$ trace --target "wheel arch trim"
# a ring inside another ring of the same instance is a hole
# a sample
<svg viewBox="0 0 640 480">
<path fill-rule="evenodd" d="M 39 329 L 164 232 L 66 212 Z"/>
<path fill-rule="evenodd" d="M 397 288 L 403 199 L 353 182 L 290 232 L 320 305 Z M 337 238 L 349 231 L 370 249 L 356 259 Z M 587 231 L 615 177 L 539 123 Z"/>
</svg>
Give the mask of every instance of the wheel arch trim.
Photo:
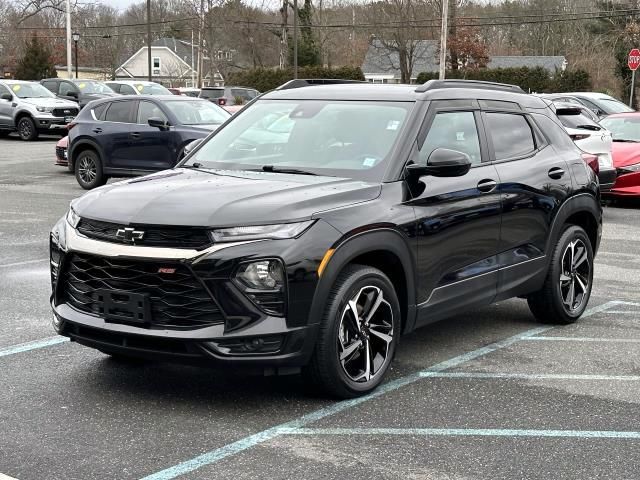
<svg viewBox="0 0 640 480">
<path fill-rule="evenodd" d="M 596 224 L 598 231 L 596 235 L 596 245 L 593 245 L 594 256 L 597 251 L 599 244 L 600 234 L 602 226 L 602 208 L 597 199 L 594 195 L 587 193 L 579 193 L 566 200 L 559 208 L 553 220 L 545 248 L 546 255 L 550 257 L 551 251 L 555 246 L 559 238 L 568 219 L 572 216 L 579 213 L 585 213 L 591 216 Z"/>
<path fill-rule="evenodd" d="M 104 153 L 102 148 L 94 141 L 87 138 L 83 138 L 73 143 L 73 146 L 69 148 L 68 156 L 68 160 L 71 165 L 75 165 L 75 159 L 76 153 L 80 147 L 88 146 L 97 152 L 100 157 L 100 161 L 104 159 Z"/>
</svg>

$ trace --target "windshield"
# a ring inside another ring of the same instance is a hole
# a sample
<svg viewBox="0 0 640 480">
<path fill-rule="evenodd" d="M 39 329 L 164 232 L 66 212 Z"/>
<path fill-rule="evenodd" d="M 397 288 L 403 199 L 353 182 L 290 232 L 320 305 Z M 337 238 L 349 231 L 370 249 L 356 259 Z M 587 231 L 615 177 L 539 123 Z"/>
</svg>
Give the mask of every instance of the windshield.
<svg viewBox="0 0 640 480">
<path fill-rule="evenodd" d="M 20 98 L 55 98 L 55 95 L 47 89 L 41 85 L 37 83 L 22 83 L 18 84 L 9 85 L 13 93 Z"/>
<path fill-rule="evenodd" d="M 630 117 L 606 118 L 601 121 L 601 125 L 612 133 L 613 141 L 640 141 L 640 115 L 638 118 L 634 117 Z"/>
<path fill-rule="evenodd" d="M 86 80 L 76 82 L 79 89 L 84 93 L 91 94 L 95 93 L 99 94 L 108 93 L 115 93 L 111 88 L 104 84 L 94 81 Z"/>
<path fill-rule="evenodd" d="M 633 112 L 634 110 L 625 104 L 615 99 L 602 98 L 598 100 L 602 103 L 604 110 L 608 113 L 620 113 Z"/>
<path fill-rule="evenodd" d="M 170 111 L 174 114 L 180 124 L 187 125 L 203 125 L 220 124 L 227 120 L 230 115 L 221 108 L 214 105 L 209 102 L 202 100 L 194 100 L 192 101 L 166 101 L 165 104 Z"/>
<path fill-rule="evenodd" d="M 379 181 L 383 176 L 387 158 L 401 131 L 412 103 L 408 102 L 324 101 L 319 100 L 287 101 L 261 100 L 239 113 L 236 118 L 220 130 L 190 158 L 188 164 L 199 163 L 206 167 L 222 169 L 241 169 L 260 170 L 264 167 L 276 169 L 298 169 L 318 174 Z"/>
<path fill-rule="evenodd" d="M 200 93 L 200 97 L 203 98 L 209 99 L 214 98 L 218 98 L 223 97 L 224 93 L 224 89 L 220 88 L 222 89 L 202 89 Z"/>
<path fill-rule="evenodd" d="M 139 94 L 152 95 L 173 95 L 168 89 L 161 85 L 157 84 L 135 84 L 134 87 L 138 92 Z"/>
</svg>

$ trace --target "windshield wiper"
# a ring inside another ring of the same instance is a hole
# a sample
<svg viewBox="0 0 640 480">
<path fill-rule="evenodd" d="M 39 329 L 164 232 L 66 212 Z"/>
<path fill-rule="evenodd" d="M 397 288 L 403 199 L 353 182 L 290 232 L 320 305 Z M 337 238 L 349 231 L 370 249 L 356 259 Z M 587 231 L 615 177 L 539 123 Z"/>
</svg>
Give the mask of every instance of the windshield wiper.
<svg viewBox="0 0 640 480">
<path fill-rule="evenodd" d="M 639 142 L 638 140 L 626 139 L 615 139 L 615 138 L 611 141 L 616 142 L 624 142 L 633 143 L 637 143 Z"/>
<path fill-rule="evenodd" d="M 300 169 L 290 168 L 280 168 L 273 165 L 264 165 L 261 170 L 265 172 L 274 173 L 292 174 L 311 175 L 318 175 L 312 172 Z"/>
</svg>

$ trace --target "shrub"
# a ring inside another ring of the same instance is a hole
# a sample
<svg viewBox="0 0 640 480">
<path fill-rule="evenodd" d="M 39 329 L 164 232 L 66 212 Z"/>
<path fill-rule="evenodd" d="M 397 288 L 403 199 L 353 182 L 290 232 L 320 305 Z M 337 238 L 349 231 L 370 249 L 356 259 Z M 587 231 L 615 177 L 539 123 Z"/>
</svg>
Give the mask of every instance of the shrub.
<svg viewBox="0 0 640 480">
<path fill-rule="evenodd" d="M 279 69 L 257 68 L 253 69 L 231 73 L 226 80 L 226 84 L 231 85 L 250 87 L 262 92 L 271 90 L 281 85 L 294 78 L 293 68 Z M 364 80 L 364 76 L 360 68 L 356 67 L 350 67 L 328 68 L 316 66 L 298 68 L 298 78 L 316 78 L 341 79 Z"/>
</svg>

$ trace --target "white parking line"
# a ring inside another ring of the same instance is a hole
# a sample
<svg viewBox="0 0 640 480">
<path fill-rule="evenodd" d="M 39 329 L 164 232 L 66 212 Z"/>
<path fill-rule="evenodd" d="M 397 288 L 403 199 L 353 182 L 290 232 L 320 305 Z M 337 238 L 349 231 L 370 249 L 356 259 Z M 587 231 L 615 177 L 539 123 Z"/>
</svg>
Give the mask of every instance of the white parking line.
<svg viewBox="0 0 640 480">
<path fill-rule="evenodd" d="M 17 479 L 4 474 L 0 473 L 0 480 L 19 480 Z"/>
<path fill-rule="evenodd" d="M 512 379 L 535 380 L 581 380 L 614 381 L 640 381 L 640 376 L 634 375 L 602 375 L 580 374 L 536 374 L 514 373 L 500 373 L 478 372 L 421 372 L 422 378 L 461 378 L 484 379 Z"/>
<path fill-rule="evenodd" d="M 0 268 L 7 268 L 26 265 L 43 262 L 50 260 L 47 258 L 40 258 L 42 259 L 37 259 L 18 262 L 0 265 Z"/>
<path fill-rule="evenodd" d="M 640 339 L 630 338 L 603 338 L 581 337 L 552 336 L 533 336 L 522 340 L 529 341 L 555 341 L 578 342 L 591 342 L 616 343 L 640 343 Z"/>
<path fill-rule="evenodd" d="M 33 350 L 50 346 L 69 341 L 69 338 L 60 336 L 56 336 L 54 337 L 50 337 L 43 339 L 2 348 L 0 348 L 0 357 L 2 357 L 19 353 Z"/>
</svg>

